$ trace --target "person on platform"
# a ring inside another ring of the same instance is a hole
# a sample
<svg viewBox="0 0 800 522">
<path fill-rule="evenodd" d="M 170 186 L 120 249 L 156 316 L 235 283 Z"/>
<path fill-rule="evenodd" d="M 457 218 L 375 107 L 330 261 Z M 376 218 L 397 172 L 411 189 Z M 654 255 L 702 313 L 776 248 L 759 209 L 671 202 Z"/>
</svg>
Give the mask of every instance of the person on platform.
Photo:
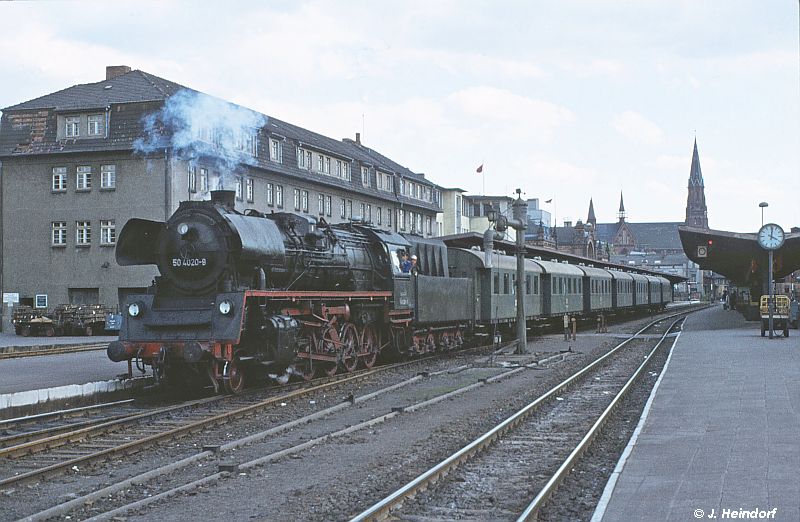
<svg viewBox="0 0 800 522">
<path fill-rule="evenodd" d="M 732 310 L 736 310 L 737 301 L 738 299 L 738 295 L 736 290 L 733 290 L 730 295 L 729 299 L 730 309 Z"/>
</svg>

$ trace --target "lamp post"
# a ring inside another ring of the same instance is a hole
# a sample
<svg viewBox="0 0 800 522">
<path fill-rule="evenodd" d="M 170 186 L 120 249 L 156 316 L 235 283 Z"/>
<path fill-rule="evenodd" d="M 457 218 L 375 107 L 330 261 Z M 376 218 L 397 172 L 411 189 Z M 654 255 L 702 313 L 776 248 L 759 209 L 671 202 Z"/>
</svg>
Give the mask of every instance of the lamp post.
<svg viewBox="0 0 800 522">
<path fill-rule="evenodd" d="M 520 197 L 522 192 L 520 188 L 516 189 L 517 198 L 512 204 L 512 220 L 493 212 L 487 213 L 487 218 L 495 224 L 495 231 L 504 232 L 510 225 L 516 232 L 516 251 L 517 263 L 516 286 L 517 330 L 518 342 L 515 354 L 522 354 L 526 353 L 527 338 L 524 306 L 525 282 L 524 260 L 525 256 L 524 233 L 527 227 L 527 202 Z"/>
<path fill-rule="evenodd" d="M 769 206 L 767 202 L 761 202 L 760 201 L 759 206 L 761 209 L 761 224 L 763 227 L 764 221 L 764 208 Z"/>
</svg>

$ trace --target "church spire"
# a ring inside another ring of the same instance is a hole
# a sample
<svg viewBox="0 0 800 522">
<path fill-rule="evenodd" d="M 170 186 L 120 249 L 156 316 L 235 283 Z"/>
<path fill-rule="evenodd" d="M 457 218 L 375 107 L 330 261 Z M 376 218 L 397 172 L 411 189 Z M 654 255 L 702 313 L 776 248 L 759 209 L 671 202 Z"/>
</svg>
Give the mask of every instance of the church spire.
<svg viewBox="0 0 800 522">
<path fill-rule="evenodd" d="M 709 228 L 707 214 L 707 209 L 704 191 L 704 181 L 702 176 L 696 139 L 695 139 L 688 183 L 688 190 L 685 225 L 700 228 Z"/>
<path fill-rule="evenodd" d="M 596 227 L 596 218 L 592 198 L 590 198 L 589 210 L 588 212 L 587 223 L 591 223 L 593 227 Z"/>
<path fill-rule="evenodd" d="M 620 192 L 620 203 L 619 207 L 618 216 L 617 216 L 620 222 L 624 221 L 626 216 L 624 205 L 623 196 L 622 192 Z"/>
</svg>

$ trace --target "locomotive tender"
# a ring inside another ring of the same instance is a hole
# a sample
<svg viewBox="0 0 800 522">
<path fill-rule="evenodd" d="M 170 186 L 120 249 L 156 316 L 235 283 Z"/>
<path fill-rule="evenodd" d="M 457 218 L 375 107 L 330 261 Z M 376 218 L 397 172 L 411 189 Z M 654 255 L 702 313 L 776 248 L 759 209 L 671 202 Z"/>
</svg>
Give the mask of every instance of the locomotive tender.
<svg viewBox="0 0 800 522">
<path fill-rule="evenodd" d="M 214 191 L 210 201 L 183 202 L 166 223 L 132 218 L 120 232 L 115 256 L 120 266 L 156 264 L 160 274 L 145 294 L 129 296 L 122 309 L 124 319 L 118 341 L 110 343 L 107 352 L 111 361 L 133 361 L 152 366 L 157 382 L 164 379 L 175 384 L 211 380 L 215 388 L 237 393 L 244 388 L 245 367 L 287 377 L 293 374 L 309 379 L 319 372 L 331 374 L 374 365 L 380 353 L 391 352 L 403 356 L 456 347 L 478 327 L 515 321 L 514 295 L 515 265 L 513 258 L 496 254 L 488 267 L 483 252 L 446 247 L 441 241 L 402 235 L 359 222 L 328 225 L 324 220 L 288 213 L 263 214 L 255 210 L 235 211 L 233 191 Z M 663 278 L 530 259 L 526 261 L 526 313 L 528 322 L 565 313 L 588 314 L 611 309 L 661 308 L 672 298 L 671 285 Z M 417 254 L 424 274 L 403 273 L 399 258 L 400 251 Z"/>
</svg>

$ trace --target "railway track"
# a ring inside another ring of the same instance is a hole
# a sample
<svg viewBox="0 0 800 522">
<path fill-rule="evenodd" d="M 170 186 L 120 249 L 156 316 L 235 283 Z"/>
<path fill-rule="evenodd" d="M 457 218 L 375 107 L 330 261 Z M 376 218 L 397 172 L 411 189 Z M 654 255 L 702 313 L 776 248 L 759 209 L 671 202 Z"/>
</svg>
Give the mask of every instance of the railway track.
<svg viewBox="0 0 800 522">
<path fill-rule="evenodd" d="M 0 455 L 0 489 L 48 478 L 91 463 L 131 454 L 149 445 L 197 432 L 244 417 L 257 414 L 287 401 L 345 384 L 351 384 L 376 374 L 432 359 L 428 357 L 315 380 L 310 386 L 305 383 L 296 383 L 272 388 L 248 390 L 245 394 L 232 396 L 218 395 L 153 409 L 137 407 L 133 401 L 121 401 L 109 404 L 19 418 L 0 422 Z M 487 349 L 489 346 L 468 348 L 463 351 Z M 83 419 L 75 420 L 74 415 L 85 415 Z M 272 394 L 263 398 L 265 390 Z"/>
<path fill-rule="evenodd" d="M 104 350 L 108 347 L 108 342 L 65 345 L 29 346 L 19 346 L 12 350 L 8 350 L 0 351 L 0 360 L 24 357 L 51 355 Z"/>
<path fill-rule="evenodd" d="M 508 418 L 472 442 L 390 495 L 353 518 L 351 522 L 384 519 L 391 515 L 407 520 L 535 520 L 539 510 L 556 488 L 564 479 L 613 411 L 675 326 L 684 319 L 674 319 L 656 342 L 648 337 L 639 341 L 640 348 L 622 350 L 634 340 L 663 322 L 664 318 L 652 323 Z M 620 357 L 625 352 L 634 357 Z"/>
</svg>

